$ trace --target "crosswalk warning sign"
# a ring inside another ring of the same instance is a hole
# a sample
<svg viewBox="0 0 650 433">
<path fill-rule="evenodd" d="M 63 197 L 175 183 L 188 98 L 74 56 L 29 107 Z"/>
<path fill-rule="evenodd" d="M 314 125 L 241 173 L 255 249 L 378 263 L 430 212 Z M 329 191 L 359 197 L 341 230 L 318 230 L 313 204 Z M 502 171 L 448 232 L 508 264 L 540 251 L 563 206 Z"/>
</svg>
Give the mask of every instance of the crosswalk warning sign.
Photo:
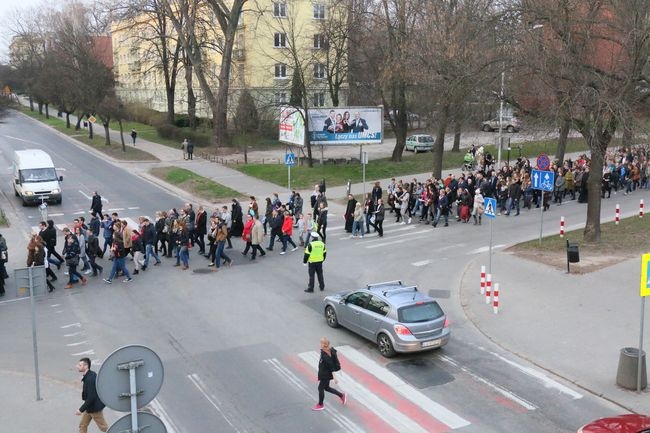
<svg viewBox="0 0 650 433">
<path fill-rule="evenodd" d="M 495 198 L 485 197 L 484 200 L 484 215 L 490 218 L 496 218 L 496 200 Z"/>
</svg>

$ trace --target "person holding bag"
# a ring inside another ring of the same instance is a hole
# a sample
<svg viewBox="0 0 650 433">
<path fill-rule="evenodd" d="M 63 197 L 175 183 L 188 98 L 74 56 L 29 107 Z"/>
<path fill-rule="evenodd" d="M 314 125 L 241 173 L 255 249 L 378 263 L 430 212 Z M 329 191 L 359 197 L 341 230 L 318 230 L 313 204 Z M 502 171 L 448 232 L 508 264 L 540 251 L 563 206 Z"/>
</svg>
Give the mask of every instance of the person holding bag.
<svg viewBox="0 0 650 433">
<path fill-rule="evenodd" d="M 329 383 L 332 379 L 338 385 L 338 380 L 334 375 L 335 372 L 340 371 L 341 367 L 338 358 L 336 349 L 331 347 L 329 339 L 325 337 L 320 338 L 320 357 L 318 371 L 318 377 L 319 383 L 318 387 L 319 397 L 318 403 L 311 409 L 315 411 L 320 411 L 324 409 L 324 392 L 326 391 L 338 396 L 341 400 L 342 404 L 345 405 L 347 401 L 347 396 L 345 392 L 342 392 L 330 387 Z"/>
</svg>

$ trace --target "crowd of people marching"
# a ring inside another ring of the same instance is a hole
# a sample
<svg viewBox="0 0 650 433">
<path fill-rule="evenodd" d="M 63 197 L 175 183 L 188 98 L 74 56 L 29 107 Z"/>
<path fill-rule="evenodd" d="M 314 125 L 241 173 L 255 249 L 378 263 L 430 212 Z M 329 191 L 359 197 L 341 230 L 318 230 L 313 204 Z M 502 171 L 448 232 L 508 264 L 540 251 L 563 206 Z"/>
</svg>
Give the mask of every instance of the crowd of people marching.
<svg viewBox="0 0 650 433">
<path fill-rule="evenodd" d="M 214 271 L 234 263 L 226 251 L 233 248 L 231 237 L 241 237 L 245 245 L 242 254 L 253 260 L 274 250 L 277 238 L 282 255 L 308 244 L 316 234 L 326 242 L 329 210 L 323 183 L 315 185 L 307 209 L 299 192 L 293 191 L 287 202 L 281 203 L 277 192 L 260 204 L 252 195 L 248 204 L 243 206 L 237 199 L 210 214 L 200 205 L 196 211 L 191 203 L 186 203 L 182 208 L 156 212 L 155 218 L 140 216 L 137 227 L 132 227 L 116 213 L 103 214 L 101 197 L 96 191 L 92 198 L 89 221 L 80 216 L 63 230 L 64 241 L 57 252 L 57 230 L 52 220 L 40 221 L 40 231 L 31 235 L 27 248 L 27 266 L 42 265 L 46 268 L 48 290 L 53 291 L 57 275 L 53 269 L 65 266 L 68 279 L 66 288 L 87 284 L 87 276 L 104 276 L 103 281 L 109 285 L 119 276 L 126 282 L 131 282 L 134 276 L 162 263 L 161 257 L 173 258 L 177 267 L 186 271 L 190 266 L 190 252 L 194 247 Z M 411 224 L 414 220 L 437 227 L 440 223 L 447 227 L 450 219 L 465 223 L 481 224 L 484 211 L 484 197 L 496 198 L 498 215 L 519 215 L 522 208 L 543 207 L 544 211 L 569 199 L 583 203 L 587 202 L 587 181 L 590 175 L 590 159 L 583 155 L 576 160 L 556 161 L 551 168 L 555 173 L 554 192 L 543 192 L 532 189 L 530 161 L 519 157 L 513 165 L 506 164 L 498 171 L 493 168 L 489 158 L 482 158 L 483 164 L 480 169 L 455 176 L 451 173 L 443 179 L 431 178 L 423 182 L 414 179 L 410 182 L 392 180 L 386 187 L 385 201 L 381 183 L 377 181 L 361 203 L 349 194 L 345 214 L 345 230 L 353 237 L 362 238 L 372 230 L 380 237 L 384 236 L 383 223 L 387 212 L 395 215 L 397 223 Z M 602 175 L 601 198 L 608 198 L 620 191 L 626 195 L 649 187 L 650 149 L 647 145 L 608 151 Z M 6 242 L 0 234 L 1 271 L 6 275 L 5 265 L 7 254 Z M 100 259 L 112 262 L 105 275 Z M 0 278 L 0 296 L 4 295 L 4 278 Z M 134 262 L 131 271 L 127 266 L 127 260 Z"/>
</svg>

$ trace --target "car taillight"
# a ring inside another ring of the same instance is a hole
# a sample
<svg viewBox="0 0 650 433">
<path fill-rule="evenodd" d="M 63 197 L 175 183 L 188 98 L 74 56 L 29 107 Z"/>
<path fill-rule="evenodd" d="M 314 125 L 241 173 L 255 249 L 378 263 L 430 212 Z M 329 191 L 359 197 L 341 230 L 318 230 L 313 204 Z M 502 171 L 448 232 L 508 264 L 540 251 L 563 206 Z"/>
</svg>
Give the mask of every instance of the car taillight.
<svg viewBox="0 0 650 433">
<path fill-rule="evenodd" d="M 411 335 L 411 331 L 406 327 L 405 326 L 400 324 L 395 324 L 394 327 L 395 332 L 399 335 Z"/>
<path fill-rule="evenodd" d="M 445 328 L 449 327 L 450 323 L 450 322 L 448 318 L 445 318 L 445 322 L 444 323 L 443 328 Z"/>
</svg>

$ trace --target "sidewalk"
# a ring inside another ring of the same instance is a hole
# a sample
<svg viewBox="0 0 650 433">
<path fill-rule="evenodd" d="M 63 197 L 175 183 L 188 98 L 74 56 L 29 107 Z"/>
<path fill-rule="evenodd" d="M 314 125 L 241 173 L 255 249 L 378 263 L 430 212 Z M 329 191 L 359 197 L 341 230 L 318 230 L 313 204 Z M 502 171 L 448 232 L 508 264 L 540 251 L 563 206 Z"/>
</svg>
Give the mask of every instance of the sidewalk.
<svg viewBox="0 0 650 433">
<path fill-rule="evenodd" d="M 601 396 L 635 412 L 650 414 L 650 403 L 647 389 L 640 394 L 616 386 L 616 378 L 620 349 L 624 347 L 638 347 L 639 339 L 640 302 L 639 289 L 640 258 L 626 261 L 589 274 L 568 274 L 564 271 L 519 258 L 506 252 L 497 252 L 492 257 L 492 281 L 499 283 L 499 313 L 495 315 L 491 304 L 486 306 L 485 295 L 480 295 L 480 267 L 489 263 L 486 254 L 471 262 L 466 269 L 460 285 L 460 299 L 467 316 L 480 331 L 493 341 L 508 350 L 596 395 Z M 648 351 L 648 342 L 646 337 L 643 350 Z"/>
<path fill-rule="evenodd" d="M 0 399 L 2 403 L 0 411 L 2 422 L 2 431 L 7 433 L 52 432 L 76 431 L 80 418 L 74 413 L 82 405 L 81 394 L 81 382 L 65 382 L 42 376 L 40 380 L 40 386 L 41 400 L 37 402 L 34 376 L 30 374 L 0 370 Z M 109 426 L 123 415 L 105 408 L 104 414 Z M 92 422 L 89 431 L 97 431 Z M 71 377 L 79 376 L 75 373 Z"/>
</svg>

